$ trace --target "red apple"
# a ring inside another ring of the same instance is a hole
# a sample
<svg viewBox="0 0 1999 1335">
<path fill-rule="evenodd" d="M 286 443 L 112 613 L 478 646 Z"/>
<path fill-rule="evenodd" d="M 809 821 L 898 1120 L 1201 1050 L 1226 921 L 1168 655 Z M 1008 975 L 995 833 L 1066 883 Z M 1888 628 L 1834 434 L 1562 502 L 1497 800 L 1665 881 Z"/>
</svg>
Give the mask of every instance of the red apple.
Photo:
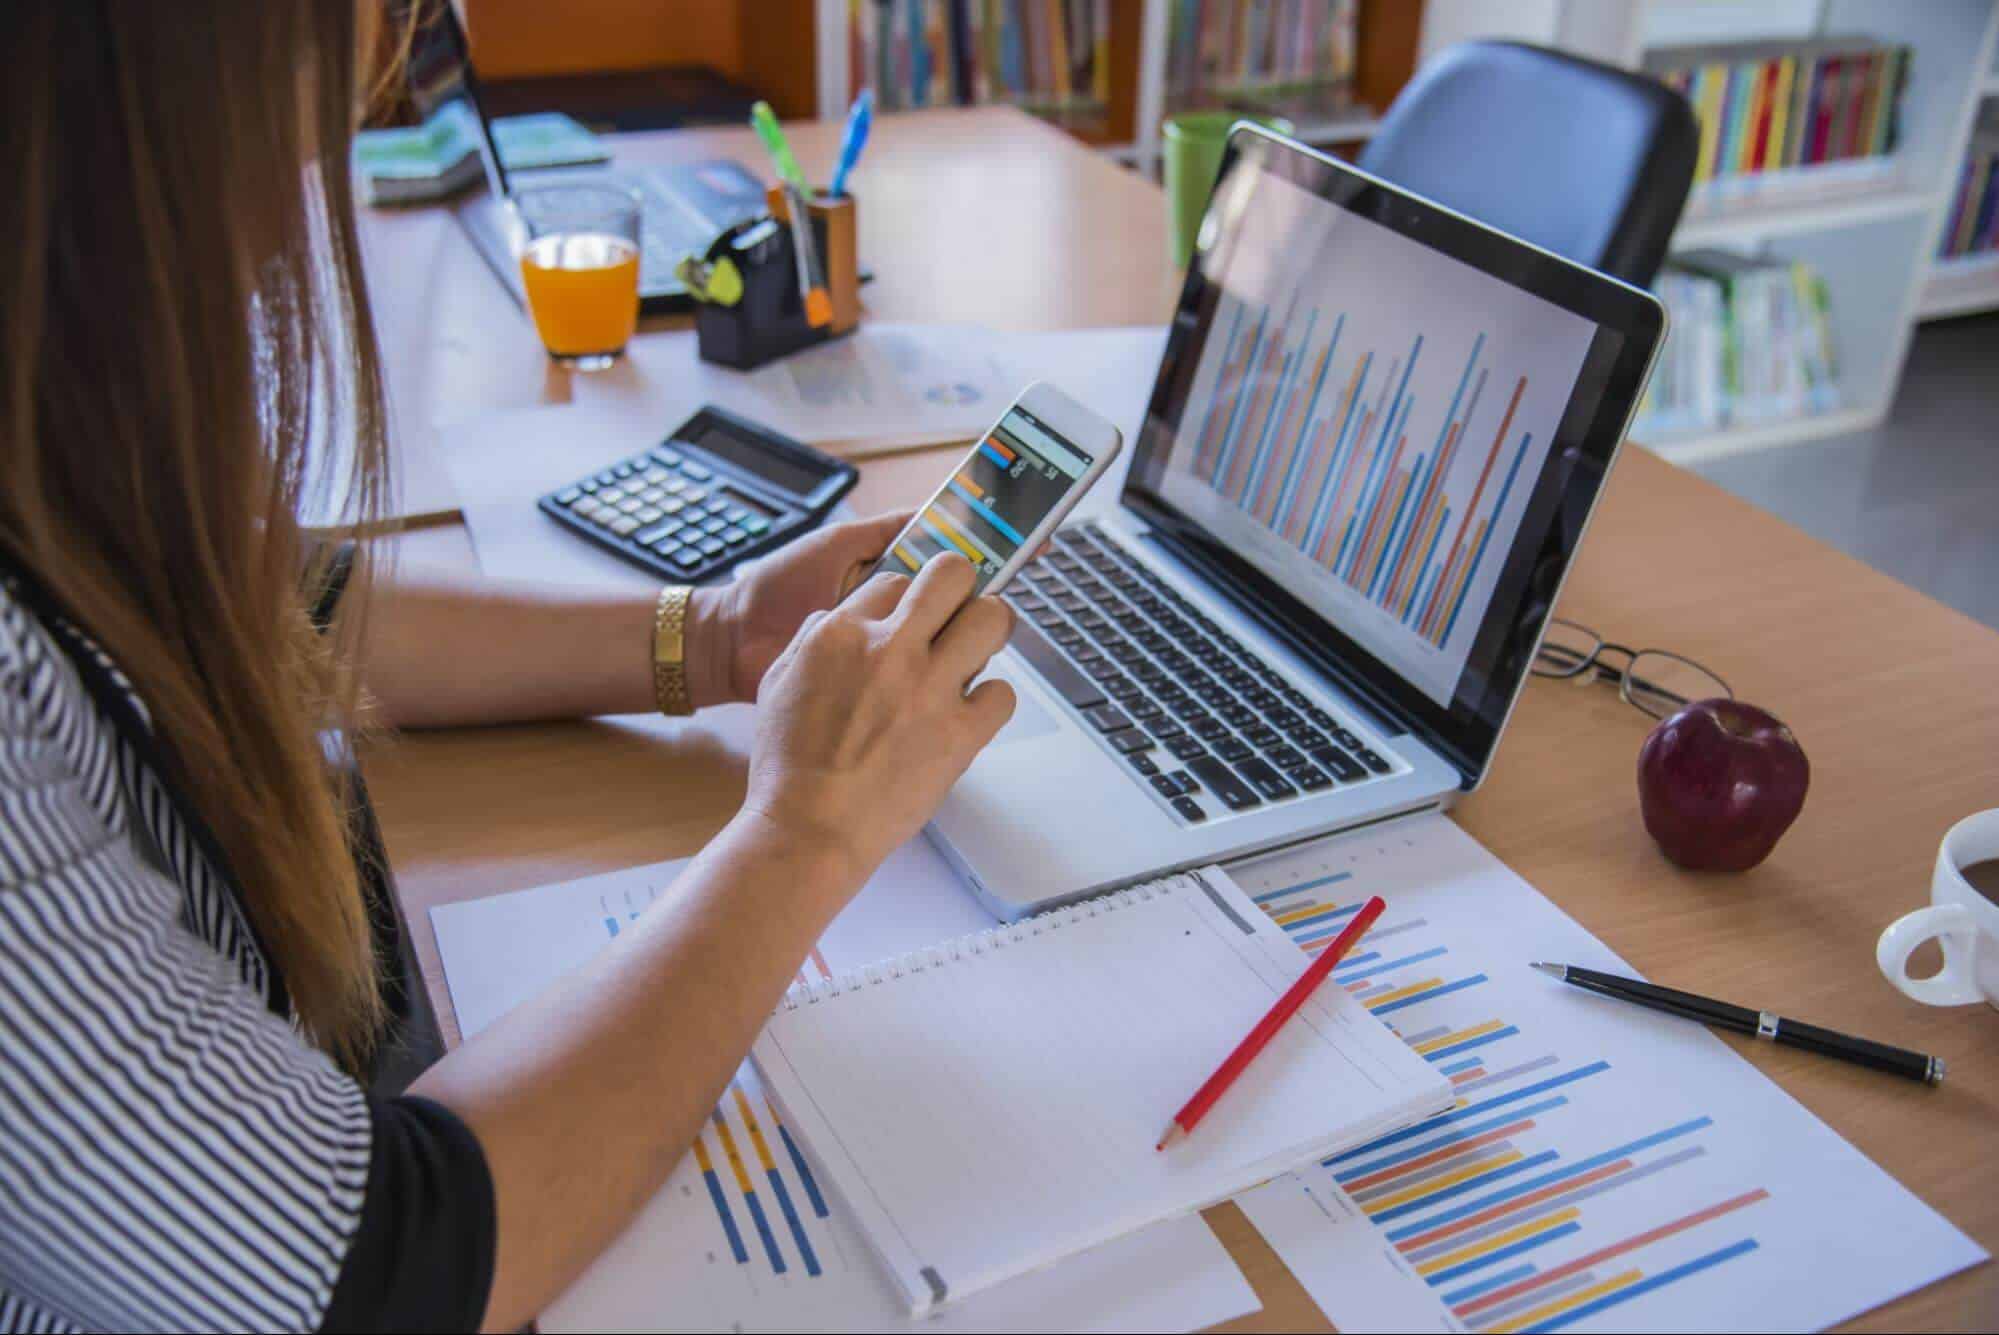
<svg viewBox="0 0 1999 1335">
<path fill-rule="evenodd" d="M 1740 872 L 1762 863 L 1801 811 L 1809 782 L 1809 764 L 1791 729 L 1762 709 L 1723 697 L 1693 702 L 1659 723 L 1643 743 L 1637 763 L 1642 816 L 1647 829 L 1668 859 L 1692 871 Z"/>
</svg>

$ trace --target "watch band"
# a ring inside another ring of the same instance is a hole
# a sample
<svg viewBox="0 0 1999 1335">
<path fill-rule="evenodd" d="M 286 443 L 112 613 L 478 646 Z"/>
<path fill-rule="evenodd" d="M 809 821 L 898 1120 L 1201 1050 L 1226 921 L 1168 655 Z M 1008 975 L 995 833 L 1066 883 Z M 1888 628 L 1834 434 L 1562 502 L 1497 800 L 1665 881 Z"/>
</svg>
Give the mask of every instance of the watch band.
<svg viewBox="0 0 1999 1335">
<path fill-rule="evenodd" d="M 668 585 L 661 590 L 656 604 L 652 648 L 652 662 L 656 704 L 661 713 L 668 716 L 685 716 L 693 712 L 686 671 L 686 619 L 692 590 L 688 586 Z"/>
</svg>

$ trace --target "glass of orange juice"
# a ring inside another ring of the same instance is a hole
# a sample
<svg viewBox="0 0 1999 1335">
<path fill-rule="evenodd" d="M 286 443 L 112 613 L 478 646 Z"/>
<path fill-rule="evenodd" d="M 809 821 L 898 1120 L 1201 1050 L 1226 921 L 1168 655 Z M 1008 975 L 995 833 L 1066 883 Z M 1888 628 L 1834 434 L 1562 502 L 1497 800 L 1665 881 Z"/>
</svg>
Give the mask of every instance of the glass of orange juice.
<svg viewBox="0 0 1999 1335">
<path fill-rule="evenodd" d="M 640 199 L 634 191 L 607 182 L 531 186 L 513 193 L 513 204 L 522 229 L 518 257 L 531 315 L 548 355 L 560 364 L 583 371 L 605 370 L 620 356 L 635 330 L 638 311 Z"/>
</svg>

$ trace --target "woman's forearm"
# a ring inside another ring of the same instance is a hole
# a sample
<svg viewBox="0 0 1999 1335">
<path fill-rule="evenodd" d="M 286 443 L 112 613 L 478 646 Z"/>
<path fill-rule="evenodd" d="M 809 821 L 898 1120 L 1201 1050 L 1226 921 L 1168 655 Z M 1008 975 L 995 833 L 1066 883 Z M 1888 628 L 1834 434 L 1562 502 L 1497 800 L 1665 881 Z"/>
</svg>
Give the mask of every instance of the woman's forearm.
<svg viewBox="0 0 1999 1335">
<path fill-rule="evenodd" d="M 498 1221 L 495 1278 L 485 1323 L 489 1330 L 515 1330 L 547 1304 L 616 1236 L 682 1156 L 820 931 L 858 885 L 861 873 L 836 852 L 746 814 L 737 818 L 681 875 L 674 888 L 590 965 L 450 1054 L 419 1079 L 410 1092 L 442 1102 L 464 1120 L 481 1141 L 494 1179 Z"/>
<path fill-rule="evenodd" d="M 651 666 L 655 598 L 539 584 L 414 572 L 371 588 L 366 622 L 365 685 L 388 723 L 401 728 L 428 728 L 644 712 L 656 707 Z M 690 695 L 698 706 L 723 702 L 728 696 L 725 628 L 720 622 L 718 593 L 697 589 L 688 607 L 687 644 Z"/>
</svg>

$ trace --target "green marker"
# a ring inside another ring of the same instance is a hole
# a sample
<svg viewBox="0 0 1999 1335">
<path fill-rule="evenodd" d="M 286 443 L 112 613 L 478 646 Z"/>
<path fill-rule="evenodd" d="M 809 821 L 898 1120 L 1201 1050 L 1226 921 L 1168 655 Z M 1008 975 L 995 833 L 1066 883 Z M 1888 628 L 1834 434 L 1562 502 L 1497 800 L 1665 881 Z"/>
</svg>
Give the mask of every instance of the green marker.
<svg viewBox="0 0 1999 1335">
<path fill-rule="evenodd" d="M 774 112 L 768 102 L 760 100 L 752 108 L 751 123 L 772 159 L 778 175 L 785 183 L 808 195 L 811 188 L 791 151 Z"/>
</svg>

